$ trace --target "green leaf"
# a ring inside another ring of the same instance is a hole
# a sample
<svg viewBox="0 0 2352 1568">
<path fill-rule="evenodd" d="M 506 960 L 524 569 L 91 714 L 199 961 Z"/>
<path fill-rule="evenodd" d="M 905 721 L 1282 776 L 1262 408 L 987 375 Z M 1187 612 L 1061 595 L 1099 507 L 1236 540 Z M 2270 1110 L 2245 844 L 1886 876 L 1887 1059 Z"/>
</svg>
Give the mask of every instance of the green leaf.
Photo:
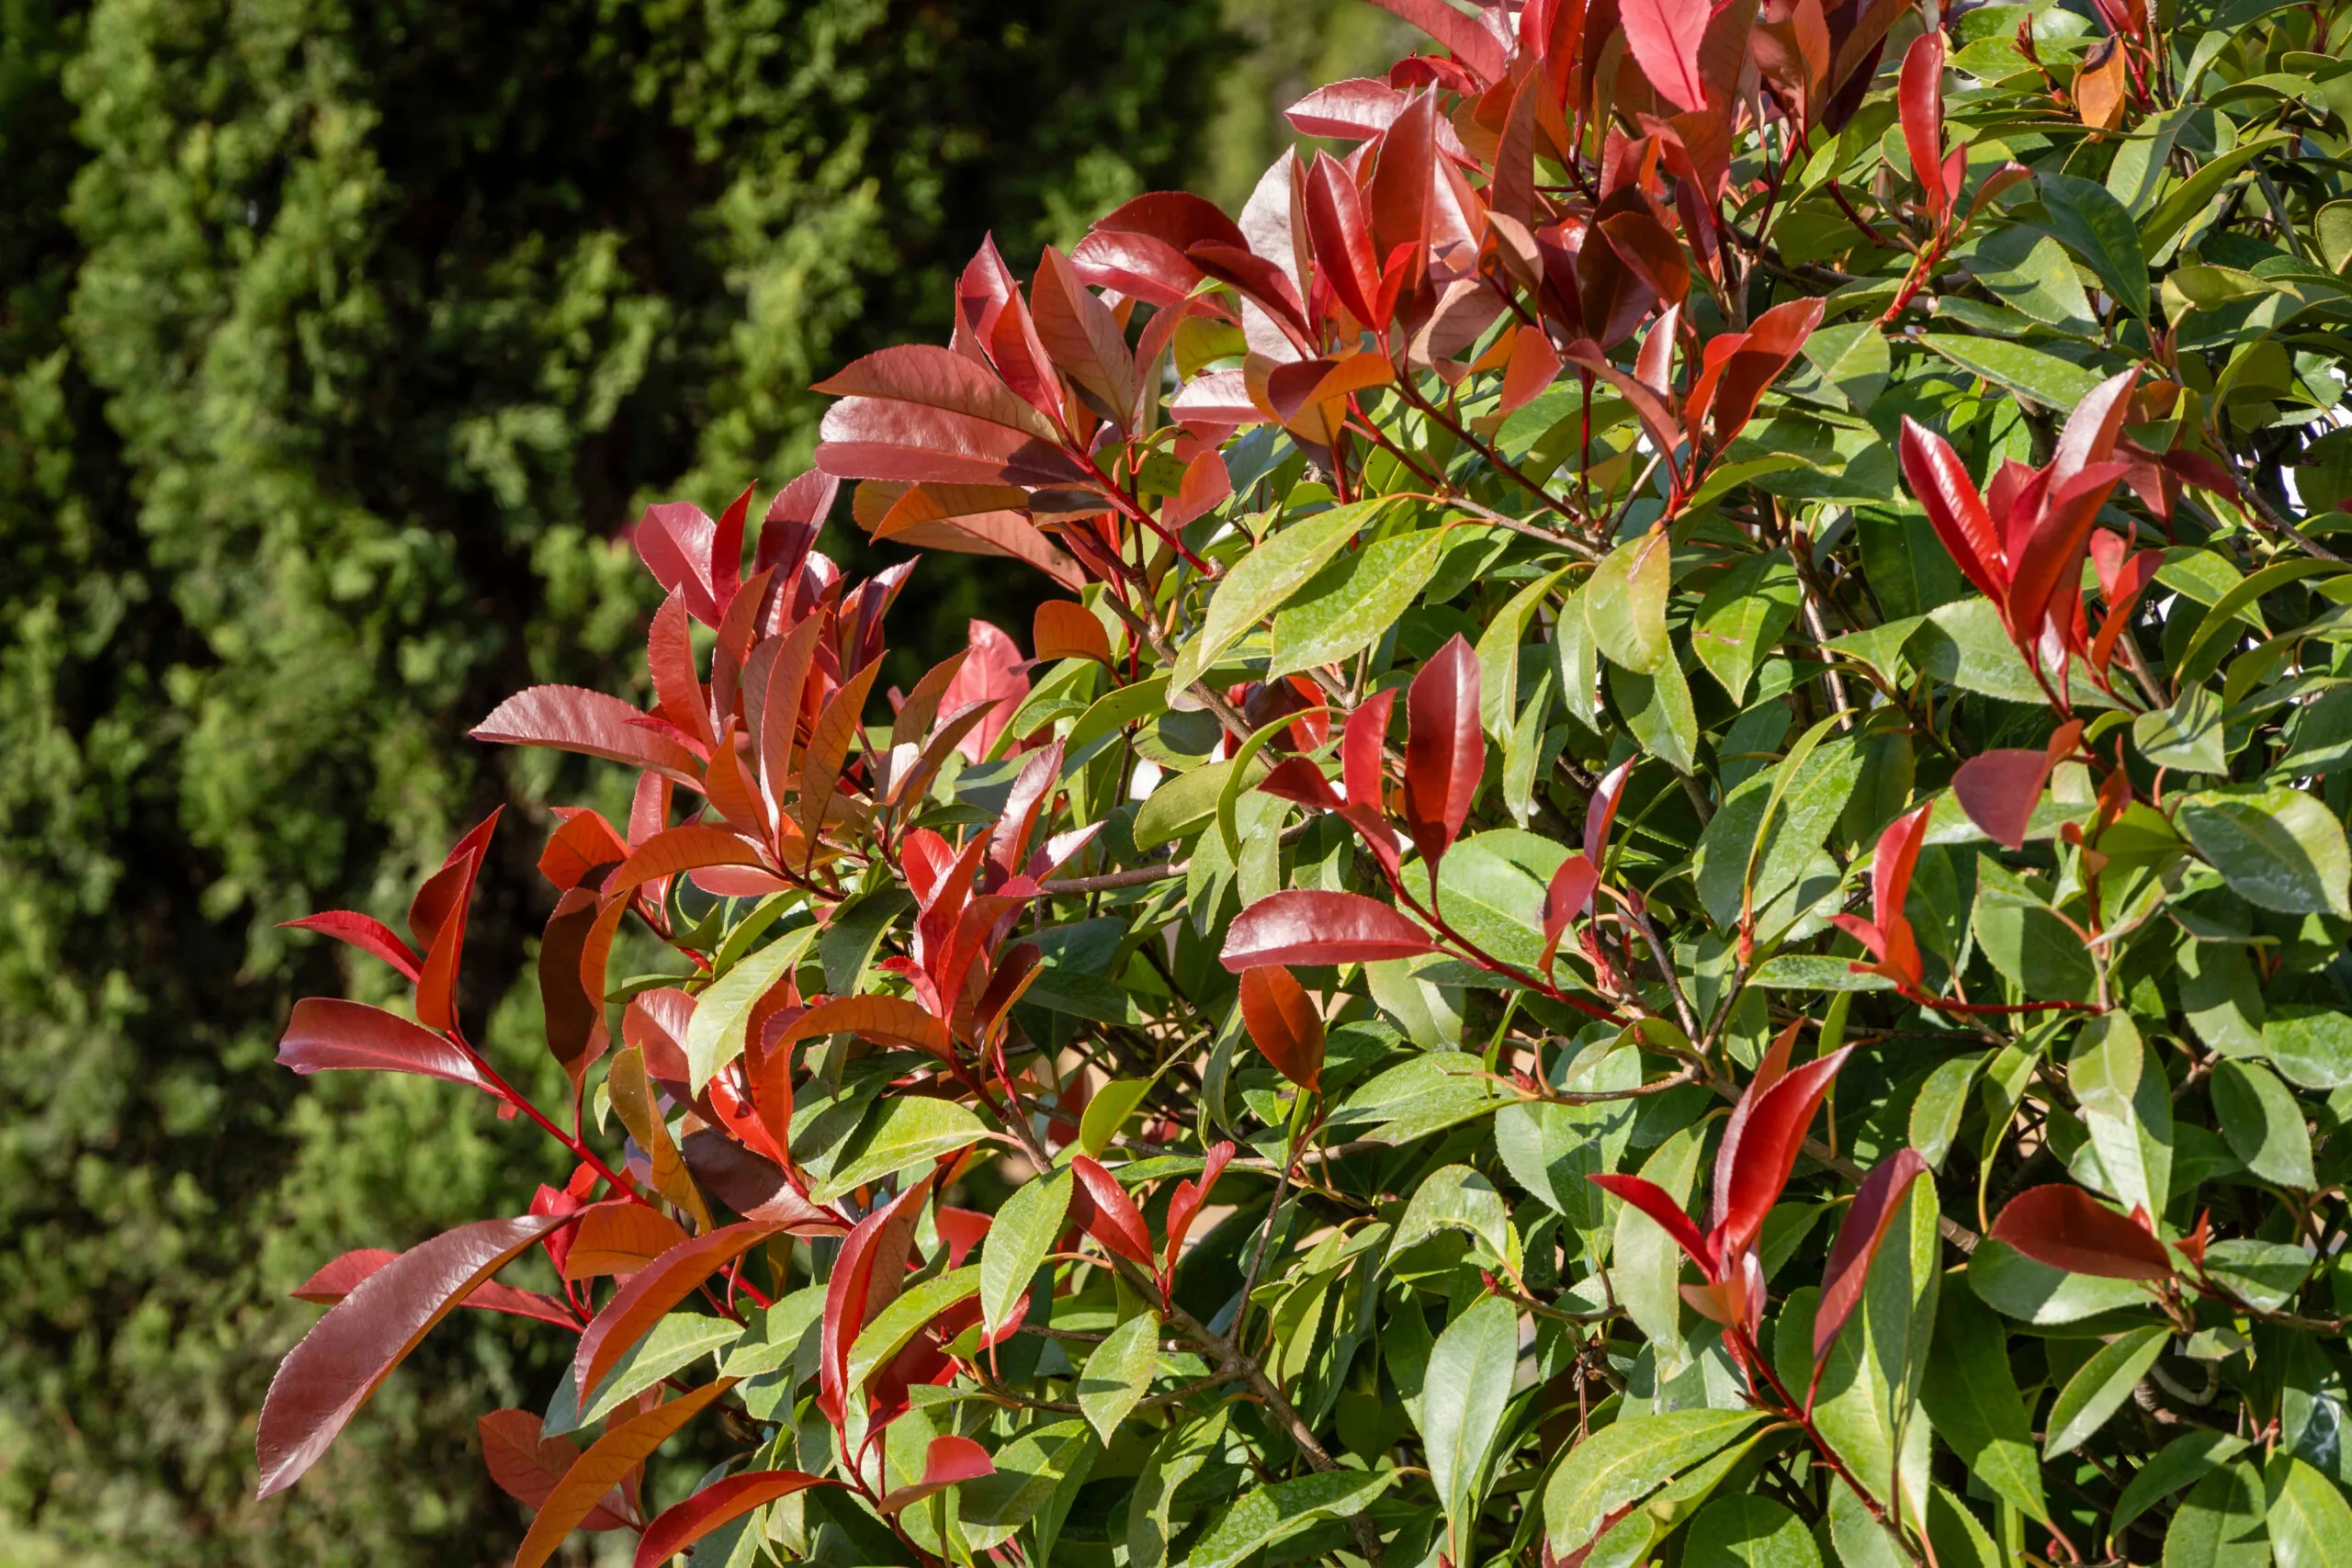
<svg viewBox="0 0 2352 1568">
<path fill-rule="evenodd" d="M 1392 1254 L 1400 1253 L 1444 1228 L 1463 1231 L 1480 1243 L 1493 1258 L 1516 1270 L 1520 1260 L 1520 1245 L 1502 1196 L 1485 1175 L 1464 1164 L 1442 1168 L 1420 1182 L 1388 1243 Z"/>
<path fill-rule="evenodd" d="M 1085 1420 L 1070 1416 L 1033 1427 L 998 1450 L 993 1456 L 994 1473 L 964 1483 L 959 1487 L 958 1518 L 968 1543 L 976 1552 L 1003 1543 L 1047 1505 L 1066 1475 L 1088 1459 L 1097 1440 Z"/>
<path fill-rule="evenodd" d="M 1419 1423 L 1431 1480 L 1449 1524 L 1454 1558 L 1467 1561 L 1480 1474 L 1510 1397 L 1518 1358 L 1519 1336 L 1517 1308 L 1502 1297 L 1488 1297 L 1469 1307 L 1439 1336 L 1427 1365 Z"/>
<path fill-rule="evenodd" d="M 2347 883 L 2352 883 L 2352 860 L 2340 822 L 2320 801 L 2290 788 L 2275 787 L 2208 792 L 2182 801 L 2177 821 L 2191 843 L 2241 897 L 2262 908 L 2290 913 L 2327 913 L 2352 919 L 2352 898 L 2347 898 Z"/>
<path fill-rule="evenodd" d="M 1175 1515 L 1180 1489 L 1225 1451 L 1230 1416 L 1221 1406 L 1204 1418 L 1179 1423 L 1155 1447 L 1139 1477 L 1128 1508 L 1126 1538 L 1129 1568 L 1165 1568 L 1170 1543 L 1191 1521 L 1177 1522 Z"/>
<path fill-rule="evenodd" d="M 2290 1081 L 2307 1089 L 2328 1090 L 2352 1087 L 2352 1019 L 2339 1009 L 2300 1005 L 2281 1005 L 2271 1008 L 2261 1030 L 2263 1043 L 2272 1062 Z"/>
<path fill-rule="evenodd" d="M 2138 226 L 2143 254 L 2162 259 L 2168 244 L 2199 215 L 2238 170 L 2264 153 L 2295 142 L 2295 135 L 2273 133 L 2248 139 L 2208 160 L 2157 203 Z"/>
<path fill-rule="evenodd" d="M 1932 1070 L 1913 1103 L 1908 1121 L 1908 1143 L 1932 1168 L 1939 1170 L 1959 1133 L 1962 1121 L 1970 1107 L 1970 1090 L 1990 1053 L 1982 1053 L 1944 1061 Z"/>
<path fill-rule="evenodd" d="M 1890 514 L 1866 510 L 1857 512 L 1855 519 L 1865 579 L 1889 619 L 1883 626 L 1830 639 L 1837 645 L 1851 647 L 1883 674 L 1894 675 L 1894 657 L 1917 625 L 1905 628 L 1913 618 L 1967 597 L 1973 592 L 1936 535 L 1924 512 L 1905 509 Z M 1883 630 L 1894 634 L 1895 648 L 1885 649 L 1870 646 L 1871 634 Z"/>
<path fill-rule="evenodd" d="M 2010 1366 L 2006 1330 L 1999 1318 L 1955 1292 L 1939 1304 L 1933 1347 L 1921 1388 L 1921 1403 L 1936 1431 L 1959 1457 L 1968 1472 L 2028 1517 L 2048 1523 L 2052 1519 L 2041 1481 L 2029 1416 Z"/>
<path fill-rule="evenodd" d="M 2048 410 L 2064 413 L 2084 400 L 2101 380 L 2099 377 L 2075 364 L 2019 344 L 2000 339 L 1923 332 L 1913 340 L 1965 371 Z"/>
<path fill-rule="evenodd" d="M 1679 664 L 1669 656 L 1653 674 L 1645 675 L 1611 664 L 1607 674 L 1611 701 L 1644 750 L 1687 775 L 1694 771 L 1698 735 L 1697 722 L 1688 684 Z"/>
<path fill-rule="evenodd" d="M 1599 564 L 1579 594 L 1592 637 L 1600 653 L 1614 666 L 1640 674 L 1654 674 L 1672 660 L 1672 650 L 1666 626 L 1666 605 L 1670 584 L 1671 549 L 1669 536 L 1658 528 L 1618 546 Z"/>
<path fill-rule="evenodd" d="M 1892 357 L 1885 337 L 1873 321 L 1817 328 L 1804 344 L 1803 354 L 1857 413 L 1866 412 L 1885 387 L 1891 376 Z"/>
<path fill-rule="evenodd" d="M 2068 1066 L 2068 1081 L 2083 1115 L 2110 1192 L 2127 1211 L 2136 1208 L 2161 1214 L 2169 1197 L 2173 1132 L 2169 1081 L 2127 1012 L 2117 1010 L 2099 1015 L 2083 1027 Z"/>
<path fill-rule="evenodd" d="M 2260 1063 L 2222 1060 L 2214 1065 L 2210 1088 L 2221 1129 L 2233 1152 L 2259 1178 L 2298 1190 L 2311 1190 L 2315 1185 L 2310 1134 L 2300 1105 L 2291 1091 Z"/>
<path fill-rule="evenodd" d="M 994 1218 L 982 1247 L 979 1269 L 984 1333 L 993 1337 L 1008 1321 L 1064 1225 L 1073 1179 L 1068 1171 L 1035 1178 L 1013 1191 Z"/>
<path fill-rule="evenodd" d="M 2211 1473 L 2248 1448 L 2247 1440 L 2228 1433 L 2202 1427 L 2193 1428 L 2169 1442 L 2141 1467 L 2118 1498 L 2109 1527 L 2118 1535 L 2154 1504 Z"/>
<path fill-rule="evenodd" d="M 1078 1382 L 1077 1400 L 1085 1417 L 1106 1446 L 1148 1388 L 1158 1368 L 1160 1323 L 1157 1314 L 1146 1311 L 1120 1324 L 1089 1354 Z"/>
<path fill-rule="evenodd" d="M 560 1377 L 542 1429 L 547 1436 L 564 1435 L 594 1424 L 663 1379 L 723 1350 L 741 1337 L 745 1326 L 724 1318 L 678 1311 L 661 1318 L 599 1381 L 584 1407 L 574 1404 L 576 1386 L 571 1376 Z"/>
<path fill-rule="evenodd" d="M 1179 689 L 1195 680 L 1262 620 L 1275 613 L 1394 498 L 1377 496 L 1278 525 L 1215 584 L 1202 633 L 1183 649 L 1170 677 L 1171 687 Z"/>
<path fill-rule="evenodd" d="M 1223 1510 L 1193 1546 L 1185 1559 L 1186 1568 L 1235 1568 L 1255 1552 L 1326 1518 L 1346 1518 L 1363 1511 L 1396 1479 L 1398 1472 L 1336 1470 L 1259 1487 Z"/>
<path fill-rule="evenodd" d="M 1685 1255 L 1662 1227 L 1631 1204 L 1618 1205 L 1611 1280 L 1621 1305 L 1654 1345 L 1665 1350 L 1679 1346 L 1682 1303 L 1678 1290 Z M 1703 1127 L 1683 1127 L 1661 1144 L 1645 1163 L 1638 1174 L 1663 1189 L 1672 1200 L 1686 1206 L 1696 1182 L 1703 1148 Z"/>
<path fill-rule="evenodd" d="M 2241 1461 L 2206 1476 L 2196 1485 L 2171 1520 L 2163 1547 L 2163 1568 L 2268 1568 L 2272 1555 L 2266 1531 L 2264 1491 L 2260 1476 L 2251 1464 Z"/>
<path fill-rule="evenodd" d="M 2276 1568 L 2338 1568 L 2352 1558 L 2352 1509 L 2334 1482 L 2311 1465 L 2289 1454 L 2274 1454 L 2264 1472 L 2270 1501 L 2266 1518 Z"/>
<path fill-rule="evenodd" d="M 1914 657 L 1928 673 L 1959 688 L 2011 702 L 2041 706 L 2046 700 L 2041 687 L 2007 637 L 1997 609 L 1988 599 L 1972 598 L 1943 605 L 1933 611 L 1913 637 Z"/>
<path fill-rule="evenodd" d="M 2286 1308 L 2307 1281 L 2312 1270 L 2313 1259 L 2294 1244 L 2240 1237 L 2212 1242 L 2206 1250 L 2205 1268 L 2222 1285 L 2257 1310 L 2276 1312 Z"/>
<path fill-rule="evenodd" d="M 817 927 L 806 925 L 744 956 L 699 996 L 689 1022 L 684 1045 L 691 1087 L 699 1092 L 714 1074 L 744 1053 L 747 1022 L 756 1003 L 797 964 L 818 934 Z"/>
<path fill-rule="evenodd" d="M 1566 1556 L 1588 1544 L 1616 1511 L 1638 1502 L 1681 1472 L 1704 1461 L 1753 1427 L 1761 1416 L 1750 1411 L 1694 1408 L 1645 1416 L 1625 1416 L 1573 1448 L 1546 1485 L 1543 1503 L 1548 1545 L 1553 1556 Z"/>
<path fill-rule="evenodd" d="M 1847 743 L 1818 744 L 1834 720 L 1826 717 L 1804 736 L 1784 760 L 1736 786 L 1702 831 L 1692 863 L 1693 884 L 1708 918 L 1719 928 L 1735 928 L 1740 919 L 1752 867 L 1754 906 L 1759 913 L 1816 869 L 1822 849 L 1860 776 L 1864 759 L 1860 749 Z"/>
<path fill-rule="evenodd" d="M 2034 176 L 2057 238 L 2078 255 L 2098 275 L 2109 296 L 2144 321 L 2150 317 L 2148 266 L 2137 230 L 2123 205 L 2102 186 L 2078 177 L 2046 171 Z"/>
<path fill-rule="evenodd" d="M 1615 1169 L 1631 1138 L 1635 1111 L 1634 1103 L 1627 1100 L 1575 1106 L 1542 1101 L 1518 1101 L 1505 1107 L 1495 1118 L 1496 1147 L 1513 1179 L 1582 1231 L 1596 1231 L 1604 1218 L 1603 1193 L 1586 1178 Z M 1638 1048 L 1629 1045 L 1609 1051 L 1601 1059 L 1563 1086 L 1568 1092 L 1589 1093 L 1627 1090 L 1640 1084 L 1642 1070 Z"/>
<path fill-rule="evenodd" d="M 1794 622 L 1799 605 L 1799 581 L 1787 551 L 1777 549 L 1742 558 L 1715 580 L 1692 616 L 1690 639 L 1694 654 L 1736 704 L 1742 703 L 1756 667 Z"/>
<path fill-rule="evenodd" d="M 2226 772 L 2222 707 L 2219 698 L 2202 686 L 2188 686 L 2169 708 L 2152 710 L 2136 716 L 2132 727 L 2134 744 L 2143 757 L 2160 766 L 2186 772 L 2220 774 Z"/>
<path fill-rule="evenodd" d="M 2095 313 L 2064 248 L 2048 236 L 2018 225 L 1984 231 L 1954 251 L 1954 258 L 2002 302 L 2041 323 L 2074 333 L 2093 333 L 2098 330 Z"/>
<path fill-rule="evenodd" d="M 1133 834 L 1136 849 L 1147 851 L 1180 840 L 1206 825 L 1213 818 L 1227 781 L 1236 767 L 1235 759 L 1201 766 L 1163 779 L 1144 802 L 1134 821 Z"/>
<path fill-rule="evenodd" d="M 1563 706 L 1589 730 L 1600 728 L 1600 669 L 1599 650 L 1591 634 L 1584 602 L 1583 588 L 1566 599 L 1552 630 L 1552 645 Z"/>
<path fill-rule="evenodd" d="M 1273 619 L 1269 679 L 1345 660 L 1372 646 L 1402 616 L 1432 577 L 1445 548 L 1448 530 L 1431 527 L 1381 539 L 1323 568 Z"/>
<path fill-rule="evenodd" d="M 844 1374 L 847 1391 L 859 1391 L 876 1370 L 898 1355 L 927 1325 L 941 1314 L 977 1294 L 981 1287 L 980 1266 L 970 1265 L 931 1279 L 901 1292 L 859 1331 L 850 1352 Z"/>
<path fill-rule="evenodd" d="M 1081 1115 L 1079 1142 L 1080 1150 L 1090 1156 L 1099 1158 L 1150 1089 L 1152 1079 L 1114 1079 L 1097 1089 Z"/>
<path fill-rule="evenodd" d="M 2162 1352 L 2171 1331 L 2166 1325 L 2153 1325 L 2130 1331 L 2101 1347 L 2063 1386 L 2047 1419 L 2043 1450 L 2044 1460 L 2053 1460 L 2076 1449 L 2117 1412 Z"/>
<path fill-rule="evenodd" d="M 883 1100 L 877 1114 L 809 1195 L 812 1201 L 825 1204 L 851 1190 L 993 1135 L 974 1112 L 957 1101 L 915 1095 L 905 1095 Z"/>
<path fill-rule="evenodd" d="M 913 898 L 904 888 L 887 886 L 858 897 L 838 909 L 824 925 L 816 944 L 827 990 L 836 996 L 855 995 L 863 988 L 862 981 L 893 920 L 913 908 Z"/>
<path fill-rule="evenodd" d="M 1439 863 L 1439 904 L 1449 923 L 1487 953 L 1522 969 L 1533 970 L 1542 953 L 1542 903 L 1546 886 L 1568 855 L 1565 846 L 1538 835 L 1508 828 L 1475 834 L 1458 841 Z"/>
<path fill-rule="evenodd" d="M 2096 992 L 2097 972 L 2080 937 L 2052 912 L 2032 886 L 1986 854 L 1977 860 L 1978 887 L 1972 913 L 1972 926 L 1978 943 L 1996 969 L 2022 991 L 2027 999 L 2089 1001 Z"/>
<path fill-rule="evenodd" d="M 1518 681 L 1521 648 L 1534 613 L 1571 569 L 1564 567 L 1533 581 L 1511 597 L 1483 630 L 1474 645 L 1481 673 L 1480 723 L 1483 728 L 1499 740 L 1506 739 L 1518 707 Z"/>
<path fill-rule="evenodd" d="M 1985 1238 L 1972 1255 L 1968 1265 L 1969 1287 L 1980 1300 L 2016 1320 L 2042 1326 L 2071 1323 L 2111 1310 L 2148 1305 L 2148 1292 L 2132 1281 L 2072 1273 L 2033 1260 L 1999 1241 Z"/>
<path fill-rule="evenodd" d="M 1685 1531 L 1680 1560 L 1683 1568 L 1821 1568 L 1822 1559 L 1818 1546 L 1802 1520 L 1782 1505 L 1769 1498 L 1749 1495 L 1713 1499 L 1691 1519 Z"/>
</svg>

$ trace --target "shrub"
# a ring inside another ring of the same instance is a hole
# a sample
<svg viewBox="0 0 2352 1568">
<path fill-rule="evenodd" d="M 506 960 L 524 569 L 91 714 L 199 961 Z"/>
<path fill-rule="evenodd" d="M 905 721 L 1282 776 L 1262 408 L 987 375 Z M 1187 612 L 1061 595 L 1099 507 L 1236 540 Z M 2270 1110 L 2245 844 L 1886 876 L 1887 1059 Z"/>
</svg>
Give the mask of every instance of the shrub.
<svg viewBox="0 0 2352 1568">
<path fill-rule="evenodd" d="M 403 934 L 358 913 L 312 918 L 414 982 L 414 1018 L 331 998 L 299 1005 L 280 1052 L 294 1069 L 387 1068 L 481 1090 L 571 1151 L 570 1184 L 401 1254 L 348 1253 L 303 1291 L 334 1305 L 283 1364 L 259 1421 L 262 1491 L 292 1485 L 416 1339 L 458 1305 L 542 1319 L 578 1346 L 545 1405 L 481 1418 L 491 1472 L 537 1514 L 517 1562 L 542 1562 L 572 1529 L 642 1530 L 635 1561 L 1287 1562 L 1923 1562 L 2323 1560 L 2352 1540 L 2342 1365 L 2347 885 L 2344 634 L 2342 367 L 2352 205 L 2339 201 L 2345 6 L 2244 6 L 2205 23 L 1986 6 L 1931 31 L 1905 6 L 1389 5 L 1446 50 L 1308 96 L 1292 123 L 1344 149 L 1277 162 L 1238 220 L 1182 194 L 1130 201 L 1022 284 L 988 245 L 961 276 L 953 344 L 885 349 L 837 375 L 816 464 L 763 508 L 653 507 L 634 542 L 668 596 L 648 637 L 653 710 L 573 687 L 524 691 L 474 732 L 636 769 L 628 821 L 563 810 L 539 863 L 561 895 L 538 953 L 547 1039 L 572 1100 L 535 1106 L 462 1035 L 450 1003 L 486 821 L 418 891 Z M 843 480 L 875 538 L 1015 559 L 1060 583 L 1022 648 L 991 625 L 880 711 L 886 618 L 913 563 L 854 584 L 810 546 Z M 697 1480 L 643 1467 L 694 1420 L 734 1456 Z"/>
</svg>

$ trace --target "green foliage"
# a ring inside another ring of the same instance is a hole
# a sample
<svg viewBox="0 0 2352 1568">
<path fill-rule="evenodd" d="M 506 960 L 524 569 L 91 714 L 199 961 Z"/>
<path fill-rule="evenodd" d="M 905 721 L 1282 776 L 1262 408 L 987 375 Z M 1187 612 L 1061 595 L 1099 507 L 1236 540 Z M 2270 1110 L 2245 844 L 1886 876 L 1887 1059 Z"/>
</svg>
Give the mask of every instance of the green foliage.
<svg viewBox="0 0 2352 1568">
<path fill-rule="evenodd" d="M 554 773 L 490 767 L 459 733 L 503 693 L 532 678 L 614 682 L 649 600 L 615 534 L 650 492 L 740 486 L 807 450 L 820 405 L 802 389 L 822 368 L 899 333 L 944 331 L 950 270 L 988 224 L 1014 254 L 1076 234 L 1102 206 L 1188 171 L 1211 64 L 1227 49 L 1210 18 L 1183 5 L 785 3 L 709 8 L 619 3 L 514 6 L 9 1 L 0 10 L 0 1560 L 398 1564 L 493 1558 L 520 1523 L 482 1475 L 470 1416 L 547 1381 L 550 1350 L 514 1322 L 465 1314 L 379 1399 L 390 1420 L 334 1465 L 333 1487 L 255 1506 L 247 1443 L 271 1364 L 315 1312 L 284 1298 L 337 1243 L 401 1247 L 472 1213 L 518 1212 L 536 1181 L 563 1176 L 522 1128 L 448 1110 L 424 1084 L 329 1079 L 309 1093 L 266 1062 L 290 994 L 381 985 L 271 928 L 322 902 L 397 911 L 395 896 L 454 830 L 501 801 L 535 810 Z M 516 834 L 487 874 L 461 1011 L 526 1082 L 550 1091 L 535 995 L 514 992 L 545 910 Z M 968 573 L 930 574 L 934 626 L 954 637 L 985 603 Z"/>
</svg>

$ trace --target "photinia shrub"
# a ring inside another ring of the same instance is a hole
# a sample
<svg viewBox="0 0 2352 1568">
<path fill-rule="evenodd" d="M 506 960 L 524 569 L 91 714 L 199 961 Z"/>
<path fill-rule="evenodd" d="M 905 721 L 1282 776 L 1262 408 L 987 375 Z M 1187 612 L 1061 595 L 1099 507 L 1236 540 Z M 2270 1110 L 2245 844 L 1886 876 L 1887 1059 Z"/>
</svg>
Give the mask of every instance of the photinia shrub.
<svg viewBox="0 0 2352 1568">
<path fill-rule="evenodd" d="M 556 893 L 537 961 L 548 1044 L 572 1093 L 538 1106 L 466 1038 L 452 1000 L 487 821 L 417 891 L 401 930 L 350 911 L 309 919 L 413 984 L 411 1010 L 305 1000 L 281 1047 L 290 1068 L 424 1073 L 541 1125 L 574 1168 L 525 1213 L 328 1262 L 298 1293 L 329 1309 L 284 1362 L 259 1418 L 261 1491 L 293 1485 L 418 1339 L 458 1306 L 523 1315 L 577 1341 L 569 1377 L 480 1423 L 490 1473 L 535 1513 L 516 1562 L 535 1568 L 576 1529 L 633 1533 L 635 1563 L 1376 1564 L 2342 1564 L 2352 1546 L 2346 1371 L 2352 976 L 2352 629 L 2344 389 L 2352 297 L 2346 4 L 1986 6 L 1938 15 L 1900 0 L 1385 2 L 1439 50 L 1309 94 L 1289 115 L 1323 150 L 1278 161 L 1238 218 L 1182 193 L 1137 197 L 1020 279 L 989 244 L 961 276 L 952 343 L 886 349 L 839 373 L 814 468 L 760 506 L 653 506 L 632 537 L 667 594 L 647 642 L 651 704 L 556 686 L 512 696 L 475 733 L 634 770 L 628 820 L 560 808 L 539 864 Z M 1062 585 L 1022 637 L 989 625 L 907 691 L 878 689 L 889 611 L 914 562 L 853 584 L 813 544 L 842 504 L 875 539 L 991 558 Z M 650 1495 L 646 1461 L 691 1422 L 723 1464 Z"/>
</svg>

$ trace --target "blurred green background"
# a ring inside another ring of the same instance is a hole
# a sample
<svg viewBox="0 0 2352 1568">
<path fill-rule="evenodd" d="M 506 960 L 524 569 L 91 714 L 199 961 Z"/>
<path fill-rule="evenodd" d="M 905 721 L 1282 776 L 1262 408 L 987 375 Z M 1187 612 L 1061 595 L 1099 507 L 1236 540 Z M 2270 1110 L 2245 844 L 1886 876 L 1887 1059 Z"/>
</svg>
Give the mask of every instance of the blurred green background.
<svg viewBox="0 0 2352 1568">
<path fill-rule="evenodd" d="M 1380 68 L 1411 36 L 1357 0 L 0 0 L 0 1563 L 445 1564 L 504 1561 L 522 1518 L 481 1472 L 472 1416 L 543 1397 L 564 1349 L 548 1332 L 470 1313 L 441 1328 L 292 1495 L 253 1504 L 252 1423 L 275 1361 L 317 1314 L 284 1292 L 349 1247 L 404 1247 L 465 1219 L 520 1212 L 535 1184 L 566 1173 L 547 1142 L 442 1084 L 349 1074 L 302 1082 L 270 1061 L 290 999 L 312 992 L 383 995 L 383 973 L 273 922 L 333 906 L 392 916 L 454 836 L 499 804 L 509 808 L 474 920 L 463 1005 L 503 1066 L 527 1077 L 543 1057 L 527 967 L 547 897 L 532 870 L 550 796 L 577 798 L 588 776 L 461 738 L 505 694 L 537 680 L 628 688 L 652 585 L 612 536 L 650 500 L 688 497 L 708 507 L 804 466 L 820 405 L 804 385 L 874 345 L 946 334 L 951 276 L 990 228 L 1017 269 L 1140 189 L 1185 184 L 1236 205 L 1283 140 L 1278 107 L 1318 81 Z M 934 557 L 901 604 L 897 640 L 935 659 L 977 613 L 1024 625 L 1037 585 L 966 558 Z"/>
</svg>

